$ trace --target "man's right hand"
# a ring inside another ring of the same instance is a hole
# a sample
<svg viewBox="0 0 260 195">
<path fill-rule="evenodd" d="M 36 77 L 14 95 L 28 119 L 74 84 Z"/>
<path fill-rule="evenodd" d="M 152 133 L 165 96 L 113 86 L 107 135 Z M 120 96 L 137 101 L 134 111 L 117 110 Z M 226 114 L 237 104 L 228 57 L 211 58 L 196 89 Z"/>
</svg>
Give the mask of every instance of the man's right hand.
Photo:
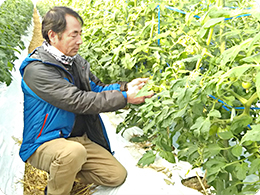
<svg viewBox="0 0 260 195">
<path fill-rule="evenodd" d="M 136 97 L 137 94 L 140 90 L 145 84 L 148 80 L 149 79 L 142 79 L 144 80 L 138 79 L 140 80 L 136 79 L 132 81 L 135 81 L 130 83 L 129 82 L 127 93 L 126 91 L 127 95 L 127 102 L 133 104 L 139 104 L 144 103 L 146 98 L 151 98 L 154 94 L 152 91 L 151 94 L 147 96 Z"/>
</svg>

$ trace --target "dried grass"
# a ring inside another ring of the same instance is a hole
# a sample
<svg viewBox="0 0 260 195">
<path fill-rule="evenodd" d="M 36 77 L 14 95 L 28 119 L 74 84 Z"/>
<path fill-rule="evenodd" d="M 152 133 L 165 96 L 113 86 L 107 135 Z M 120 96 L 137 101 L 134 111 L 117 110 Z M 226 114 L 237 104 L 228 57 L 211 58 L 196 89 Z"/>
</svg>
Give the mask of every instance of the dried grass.
<svg viewBox="0 0 260 195">
<path fill-rule="evenodd" d="M 37 47 L 41 45 L 44 40 L 41 33 L 41 25 L 40 18 L 37 12 L 36 8 L 34 8 L 33 17 L 34 28 L 33 33 L 32 39 L 28 48 L 28 53 L 30 53 Z"/>
<path fill-rule="evenodd" d="M 44 195 L 44 190 L 47 185 L 48 172 L 47 174 L 46 172 L 35 168 L 31 165 L 29 163 L 25 163 L 25 170 L 24 179 L 20 181 L 24 186 L 24 195 Z M 73 188 L 71 192 L 71 195 L 92 195 L 95 191 L 96 186 L 93 184 L 86 185 L 75 181 Z"/>
</svg>

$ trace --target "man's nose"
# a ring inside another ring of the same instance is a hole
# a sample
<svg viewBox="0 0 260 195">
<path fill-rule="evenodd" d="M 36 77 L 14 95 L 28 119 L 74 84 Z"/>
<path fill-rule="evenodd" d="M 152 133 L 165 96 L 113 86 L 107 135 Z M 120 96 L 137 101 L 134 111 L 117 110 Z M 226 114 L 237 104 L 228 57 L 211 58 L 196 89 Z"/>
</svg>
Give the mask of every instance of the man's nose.
<svg viewBox="0 0 260 195">
<path fill-rule="evenodd" d="M 81 45 L 83 43 L 82 38 L 79 34 L 79 37 L 76 43 L 76 44 Z"/>
</svg>

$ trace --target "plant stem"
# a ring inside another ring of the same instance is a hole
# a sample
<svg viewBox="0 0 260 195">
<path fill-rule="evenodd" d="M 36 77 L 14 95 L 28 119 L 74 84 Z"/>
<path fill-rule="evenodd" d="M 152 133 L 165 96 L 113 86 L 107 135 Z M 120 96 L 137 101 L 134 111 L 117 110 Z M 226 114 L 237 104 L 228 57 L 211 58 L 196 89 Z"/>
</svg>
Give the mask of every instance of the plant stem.
<svg viewBox="0 0 260 195">
<path fill-rule="evenodd" d="M 229 151 L 227 150 L 223 150 L 223 155 L 225 159 L 229 162 L 230 162 L 229 155 L 228 156 Z M 226 149 L 229 145 L 228 140 L 223 140 L 223 144 Z M 228 181 L 229 179 L 229 174 L 227 174 L 229 173 L 225 174 L 225 178 L 224 181 Z M 222 187 L 226 188 L 228 186 L 226 182 L 224 182 L 224 186 Z"/>
<path fill-rule="evenodd" d="M 243 113 L 247 114 L 248 116 L 249 114 L 250 108 L 254 100 L 255 100 L 259 97 L 258 96 L 256 91 L 246 102 L 244 105 L 245 108 Z"/>
<path fill-rule="evenodd" d="M 200 66 L 202 60 L 204 56 L 207 52 L 207 49 L 205 48 L 204 47 L 201 54 L 201 58 L 199 58 L 196 64 L 196 70 L 198 70 Z M 209 32 L 208 37 L 206 43 L 208 47 L 211 41 L 214 29 L 214 27 L 211 27 L 209 30 Z"/>
<path fill-rule="evenodd" d="M 221 29 L 220 27 L 220 34 L 219 32 L 220 36 L 220 53 L 222 54 L 225 50 L 225 39 L 223 35 L 223 34 L 225 27 L 224 25 L 220 25 Z M 217 6 L 219 7 L 223 7 L 224 5 L 224 0 L 218 0 L 217 2 Z"/>
<path fill-rule="evenodd" d="M 224 25 L 220 25 L 221 29 L 220 27 L 220 34 L 219 32 L 220 36 L 220 51 L 221 55 L 225 50 L 225 46 L 226 48 L 225 43 L 225 36 L 224 38 L 223 34 L 225 27 Z"/>
<path fill-rule="evenodd" d="M 200 67 L 201 62 L 206 52 L 206 48 L 204 48 L 202 49 L 201 58 L 199 58 L 196 64 L 196 71 L 198 71 Z"/>
<path fill-rule="evenodd" d="M 223 7 L 224 5 L 224 0 L 217 0 L 217 6 L 219 7 Z"/>
<path fill-rule="evenodd" d="M 214 29 L 212 26 L 209 30 L 208 38 L 206 43 L 207 45 L 208 46 L 209 46 L 210 42 L 211 41 Z"/>
<path fill-rule="evenodd" d="M 152 16 L 152 24 L 150 33 L 150 37 L 152 40 L 153 35 L 154 25 L 154 21 L 155 13 L 153 11 Z"/>
<path fill-rule="evenodd" d="M 233 95 L 245 106 L 248 101 L 248 100 L 239 95 L 233 91 L 231 90 L 229 90 L 230 94 L 231 92 L 232 94 Z"/>
</svg>

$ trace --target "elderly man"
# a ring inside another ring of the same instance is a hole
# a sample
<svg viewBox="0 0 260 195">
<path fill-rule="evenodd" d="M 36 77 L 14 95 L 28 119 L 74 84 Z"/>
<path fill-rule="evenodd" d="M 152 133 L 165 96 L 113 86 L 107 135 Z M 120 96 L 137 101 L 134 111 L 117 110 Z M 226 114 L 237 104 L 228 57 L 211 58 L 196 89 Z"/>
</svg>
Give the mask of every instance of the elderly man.
<svg viewBox="0 0 260 195">
<path fill-rule="evenodd" d="M 44 16 L 42 24 L 42 33 L 44 40 L 43 45 L 35 49 L 23 62 L 20 68 L 22 79 L 22 88 L 24 95 L 24 122 L 23 141 L 20 150 L 20 156 L 24 162 L 28 162 L 35 167 L 47 171 L 49 176 L 46 193 L 50 195 L 66 195 L 70 193 L 76 178 L 81 182 L 86 184 L 93 183 L 98 185 L 111 186 L 117 186 L 122 184 L 126 178 L 127 172 L 123 166 L 115 159 L 111 153 L 109 142 L 104 125 L 98 113 L 115 111 L 126 106 L 127 103 L 137 104 L 142 103 L 151 96 L 141 97 L 135 97 L 138 92 L 147 81 L 146 77 L 135 79 L 129 83 L 123 82 L 107 85 L 102 83 L 95 75 L 91 73 L 89 63 L 80 56 L 77 53 L 82 42 L 81 36 L 83 21 L 81 17 L 74 11 L 67 7 L 54 7 Z"/>
</svg>

